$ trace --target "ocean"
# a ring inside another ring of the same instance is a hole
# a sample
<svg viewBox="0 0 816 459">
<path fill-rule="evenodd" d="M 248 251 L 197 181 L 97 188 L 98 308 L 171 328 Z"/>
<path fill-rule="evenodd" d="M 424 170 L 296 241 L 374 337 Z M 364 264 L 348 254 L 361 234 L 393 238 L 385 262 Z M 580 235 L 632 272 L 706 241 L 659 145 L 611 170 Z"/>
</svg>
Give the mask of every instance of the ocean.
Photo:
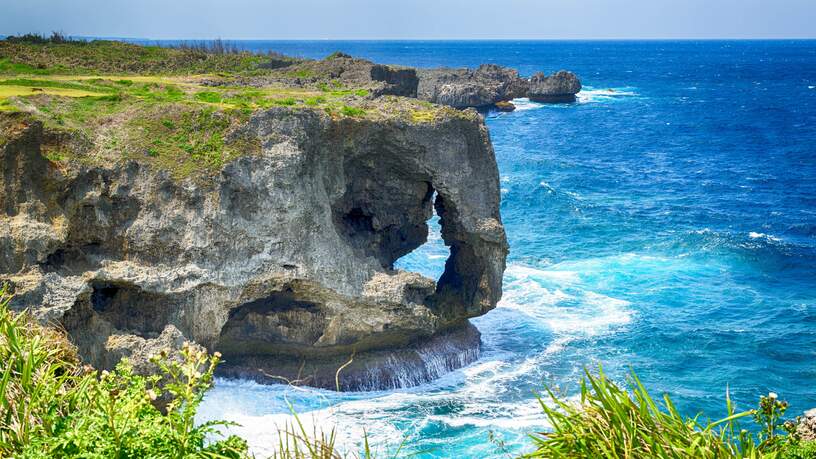
<svg viewBox="0 0 816 459">
<path fill-rule="evenodd" d="M 199 420 L 222 418 L 241 424 L 230 430 L 245 437 L 259 457 L 272 451 L 292 409 L 308 427 L 336 428 L 340 445 L 357 452 L 364 431 L 383 456 L 405 442 L 404 451 L 420 451 L 423 458 L 485 458 L 510 456 L 532 449 L 526 434 L 548 428 L 536 396 L 548 386 L 575 395 L 583 371 L 602 369 L 620 383 L 632 369 L 655 394 L 669 393 L 682 412 L 716 418 L 724 415 L 727 389 L 741 410 L 751 408 L 761 394 L 773 391 L 790 402 L 792 416 L 816 406 L 816 41 L 285 41 L 245 41 L 241 47 L 318 59 L 338 50 L 379 62 L 423 67 L 498 64 L 517 68 L 522 75 L 566 69 L 576 72 L 585 87 L 574 104 L 546 105 L 518 99 L 516 112 L 486 115 L 501 174 L 502 216 L 511 246 L 501 303 L 494 311 L 472 321 L 482 332 L 483 355 L 477 362 L 431 383 L 409 389 L 381 392 L 347 393 L 221 380 L 205 399 Z M 434 219 L 428 243 L 399 261 L 399 267 L 438 277 L 448 253 Z"/>
</svg>

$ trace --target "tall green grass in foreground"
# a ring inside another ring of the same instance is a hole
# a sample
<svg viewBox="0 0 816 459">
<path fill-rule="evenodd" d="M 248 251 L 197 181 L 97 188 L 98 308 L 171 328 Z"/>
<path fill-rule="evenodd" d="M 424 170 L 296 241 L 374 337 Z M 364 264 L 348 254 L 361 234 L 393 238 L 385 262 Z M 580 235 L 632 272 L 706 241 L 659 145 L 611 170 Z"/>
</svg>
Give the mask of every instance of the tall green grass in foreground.
<svg viewBox="0 0 816 459">
<path fill-rule="evenodd" d="M 668 395 L 664 395 L 661 406 L 651 397 L 634 372 L 630 375 L 627 389 L 623 389 L 614 383 L 600 370 L 596 376 L 587 372 L 581 384 L 580 399 L 576 401 L 564 400 L 549 389 L 547 399 L 540 399 L 542 408 L 552 426 L 552 431 L 532 436 L 537 449 L 525 458 L 736 458 L 801 459 L 816 458 L 816 444 L 800 442 L 795 432 L 795 423 L 791 421 L 783 422 L 782 417 L 789 406 L 774 393 L 761 397 L 757 408 L 736 413 L 730 398 L 726 392 L 727 417 L 716 421 L 701 421 L 699 417 L 687 418 L 678 412 Z M 756 435 L 740 427 L 739 420 L 750 419 L 760 427 Z"/>
<path fill-rule="evenodd" d="M 222 420 L 198 425 L 195 421 L 196 410 L 213 382 L 213 373 L 221 358 L 217 353 L 211 356 L 196 346 L 185 345 L 176 356 L 163 352 L 152 359 L 158 371 L 154 376 L 139 376 L 124 359 L 113 372 L 99 372 L 82 363 L 64 331 L 39 325 L 28 313 L 11 313 L 5 288 L 0 288 L 0 458 L 42 459 L 49 458 L 74 458 L 237 459 L 250 458 L 246 441 L 236 436 L 222 437 L 216 428 L 231 425 Z M 536 450 L 525 458 L 601 458 L 616 459 L 687 458 L 816 459 L 816 442 L 801 442 L 795 432 L 795 423 L 781 420 L 788 406 L 774 394 L 761 397 L 757 409 L 737 413 L 726 394 L 727 418 L 712 422 L 681 416 L 667 395 L 660 404 L 652 398 L 633 372 L 625 389 L 617 386 L 601 371 L 596 375 L 586 372 L 578 400 L 560 397 L 550 390 L 540 404 L 553 430 L 531 436 Z M 364 435 L 358 450 L 347 455 L 337 448 L 335 430 L 327 434 L 317 428 L 307 429 L 293 410 L 293 422 L 278 432 L 279 442 L 272 459 L 327 459 L 383 457 Z M 385 455 L 390 458 L 418 456 L 405 440 L 396 451 Z M 741 428 L 738 422 L 750 419 L 759 426 L 755 434 Z"/>
<path fill-rule="evenodd" d="M 215 427 L 227 424 L 219 421 L 196 426 L 194 419 L 196 409 L 212 382 L 213 372 L 219 358 L 186 345 L 178 357 L 157 356 L 155 362 L 160 371 L 158 375 L 146 377 L 135 374 L 126 359 L 112 372 L 98 372 L 80 362 L 76 351 L 62 331 L 41 326 L 27 313 L 16 314 L 9 311 L 7 291 L 3 287 L 0 291 L 0 457 L 33 458 L 191 458 L 236 459 L 246 456 L 246 443 L 236 436 L 207 443 L 205 437 L 217 434 Z M 165 412 L 158 410 L 156 400 L 161 400 Z"/>
</svg>

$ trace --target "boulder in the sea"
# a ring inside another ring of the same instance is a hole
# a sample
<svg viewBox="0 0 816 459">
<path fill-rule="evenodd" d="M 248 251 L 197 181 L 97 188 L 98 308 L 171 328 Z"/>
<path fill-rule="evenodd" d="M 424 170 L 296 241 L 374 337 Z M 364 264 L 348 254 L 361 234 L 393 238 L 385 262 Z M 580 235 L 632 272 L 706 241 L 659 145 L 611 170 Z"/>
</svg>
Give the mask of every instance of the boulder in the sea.
<svg viewBox="0 0 816 459">
<path fill-rule="evenodd" d="M 532 76 L 530 80 L 530 87 L 528 96 L 531 100 L 539 102 L 574 102 L 578 93 L 582 87 L 579 79 L 574 73 L 567 71 L 561 70 L 549 76 L 540 72 Z"/>
<path fill-rule="evenodd" d="M 508 101 L 500 101 L 495 103 L 495 106 L 497 110 L 505 112 L 511 112 L 515 110 L 516 108 L 514 104 L 512 102 Z"/>
</svg>

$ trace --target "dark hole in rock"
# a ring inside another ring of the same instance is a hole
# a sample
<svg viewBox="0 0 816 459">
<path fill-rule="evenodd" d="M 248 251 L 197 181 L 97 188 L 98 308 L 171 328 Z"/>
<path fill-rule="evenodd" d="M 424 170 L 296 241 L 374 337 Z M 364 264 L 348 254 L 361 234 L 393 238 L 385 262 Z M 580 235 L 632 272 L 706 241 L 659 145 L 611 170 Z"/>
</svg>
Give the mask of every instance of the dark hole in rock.
<svg viewBox="0 0 816 459">
<path fill-rule="evenodd" d="M 46 273 L 62 271 L 65 272 L 83 272 L 93 269 L 94 264 L 94 259 L 101 250 L 101 245 L 98 243 L 89 243 L 79 246 L 72 246 L 60 248 L 47 256 L 45 261 L 39 264 Z"/>
<path fill-rule="evenodd" d="M 104 285 L 97 287 L 95 287 L 91 295 L 91 305 L 93 310 L 100 313 L 103 313 L 111 307 L 118 292 L 119 292 L 119 288 L 111 285 Z"/>
<path fill-rule="evenodd" d="M 342 217 L 344 224 L 352 237 L 357 233 L 362 232 L 374 232 L 373 219 L 371 215 L 367 215 L 361 208 L 355 207 Z"/>
<path fill-rule="evenodd" d="M 130 332 L 146 338 L 158 336 L 166 325 L 171 322 L 168 312 L 175 309 L 170 298 L 160 294 L 145 291 L 134 285 L 98 282 L 93 284 L 90 299 L 90 309 L 118 330 Z"/>
<path fill-rule="evenodd" d="M 249 302 L 231 310 L 229 314 L 229 320 L 244 320 L 248 314 L 260 314 L 265 315 L 288 311 L 294 309 L 313 310 L 317 308 L 317 304 L 294 299 L 294 293 L 291 290 L 277 293 Z"/>
<path fill-rule="evenodd" d="M 290 288 L 243 304 L 231 310 L 227 322 L 222 329 L 217 349 L 226 355 L 233 354 L 264 354 L 280 352 L 286 352 L 288 347 L 293 345 L 298 347 L 311 346 L 321 337 L 327 325 L 325 315 L 319 304 L 296 299 L 296 293 Z"/>
<path fill-rule="evenodd" d="M 340 235 L 356 250 L 376 258 L 385 269 L 393 269 L 395 261 L 418 247 L 425 242 L 428 234 L 427 220 L 431 215 L 434 190 L 430 182 L 400 179 L 394 179 L 398 186 L 392 186 L 382 181 L 382 176 L 375 179 L 359 179 L 347 185 L 346 193 L 333 207 L 334 221 Z"/>
</svg>

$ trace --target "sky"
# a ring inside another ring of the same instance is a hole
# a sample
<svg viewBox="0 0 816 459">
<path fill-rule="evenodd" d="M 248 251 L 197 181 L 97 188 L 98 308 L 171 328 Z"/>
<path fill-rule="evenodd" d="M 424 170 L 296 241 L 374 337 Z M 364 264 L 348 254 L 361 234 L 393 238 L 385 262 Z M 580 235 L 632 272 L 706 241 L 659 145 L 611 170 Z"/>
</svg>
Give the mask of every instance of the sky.
<svg viewBox="0 0 816 459">
<path fill-rule="evenodd" d="M 701 38 L 816 38 L 816 0 L 399 0 L 15 0 L 0 0 L 0 35 L 59 31 L 72 36 L 165 39 L 550 39 Z"/>
</svg>

